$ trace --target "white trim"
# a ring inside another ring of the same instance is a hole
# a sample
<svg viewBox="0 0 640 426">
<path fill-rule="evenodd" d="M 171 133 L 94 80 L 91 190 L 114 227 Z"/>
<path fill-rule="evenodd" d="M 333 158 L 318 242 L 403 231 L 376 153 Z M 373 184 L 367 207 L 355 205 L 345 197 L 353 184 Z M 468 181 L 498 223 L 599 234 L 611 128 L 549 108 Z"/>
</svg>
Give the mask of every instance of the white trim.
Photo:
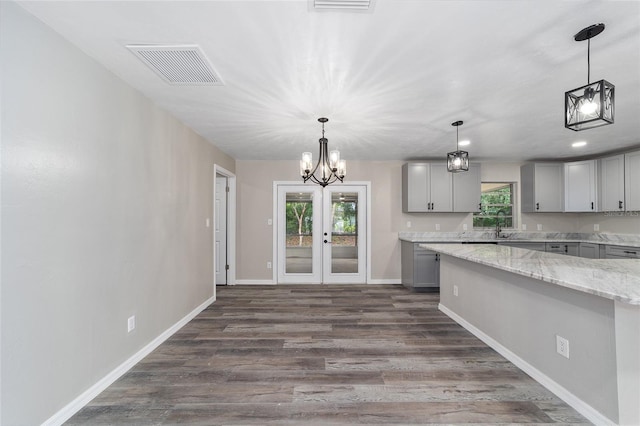
<svg viewBox="0 0 640 426">
<path fill-rule="evenodd" d="M 277 281 L 271 280 L 263 280 L 248 279 L 244 280 L 236 280 L 235 284 L 240 285 L 275 285 Z"/>
<path fill-rule="evenodd" d="M 227 203 L 227 260 L 229 267 L 227 278 L 227 285 L 234 285 L 236 282 L 236 197 L 236 175 L 215 163 L 213 176 L 214 180 L 214 196 L 213 203 L 215 203 L 215 180 L 217 173 L 226 177 L 229 188 Z M 216 297 L 215 287 L 215 262 L 213 272 L 213 279 L 214 297 Z M 215 236 L 213 236 L 214 255 L 213 260 L 215 261 Z M 212 228 L 212 233 L 216 231 Z"/>
<path fill-rule="evenodd" d="M 400 279 L 368 279 L 367 284 L 377 285 L 390 284 L 402 284 Z"/>
<path fill-rule="evenodd" d="M 56 426 L 61 425 L 69 419 L 99 394 L 123 375 L 140 361 L 154 350 L 176 332 L 214 302 L 214 297 L 211 297 L 157 337 L 121 364 L 64 407 L 44 422 L 43 421 L 42 426 Z"/>
<path fill-rule="evenodd" d="M 569 405 L 590 421 L 596 425 L 611 425 L 616 423 L 606 417 L 545 374 L 515 354 L 498 342 L 445 306 L 440 303 L 438 309 L 448 316 L 515 365 Z"/>
</svg>

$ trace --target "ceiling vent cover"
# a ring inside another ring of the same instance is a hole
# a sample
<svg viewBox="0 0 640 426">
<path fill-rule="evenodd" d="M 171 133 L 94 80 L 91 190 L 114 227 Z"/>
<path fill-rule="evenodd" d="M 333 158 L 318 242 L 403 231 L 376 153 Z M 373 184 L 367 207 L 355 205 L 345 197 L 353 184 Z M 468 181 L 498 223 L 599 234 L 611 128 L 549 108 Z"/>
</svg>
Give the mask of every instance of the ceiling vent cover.
<svg viewBox="0 0 640 426">
<path fill-rule="evenodd" d="M 318 10 L 331 10 L 360 11 L 370 11 L 373 7 L 375 0 L 308 0 L 313 4 L 313 9 Z"/>
<path fill-rule="evenodd" d="M 126 47 L 169 84 L 176 85 L 224 85 L 223 81 L 217 74 L 208 60 L 198 45 L 127 45 Z"/>
</svg>

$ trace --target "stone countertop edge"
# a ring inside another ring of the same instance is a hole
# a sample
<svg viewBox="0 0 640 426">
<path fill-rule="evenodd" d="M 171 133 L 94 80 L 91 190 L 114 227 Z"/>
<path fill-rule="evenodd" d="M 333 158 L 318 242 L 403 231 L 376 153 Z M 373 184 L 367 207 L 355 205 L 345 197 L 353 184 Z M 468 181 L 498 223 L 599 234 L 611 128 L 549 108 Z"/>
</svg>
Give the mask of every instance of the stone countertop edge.
<svg viewBox="0 0 640 426">
<path fill-rule="evenodd" d="M 640 248 L 640 235 L 630 234 L 611 234 L 561 233 L 505 232 L 506 237 L 496 238 L 492 232 L 399 232 L 398 236 L 400 240 L 414 243 L 457 243 L 464 242 L 468 243 L 479 242 L 510 242 L 533 243 L 561 243 L 565 242 L 586 243 L 632 247 Z"/>
<path fill-rule="evenodd" d="M 446 255 L 481 264 L 568 288 L 632 305 L 640 305 L 640 260 L 634 259 L 620 259 L 612 260 L 579 258 L 560 254 L 541 252 L 507 246 L 480 244 L 425 244 L 420 247 Z"/>
</svg>

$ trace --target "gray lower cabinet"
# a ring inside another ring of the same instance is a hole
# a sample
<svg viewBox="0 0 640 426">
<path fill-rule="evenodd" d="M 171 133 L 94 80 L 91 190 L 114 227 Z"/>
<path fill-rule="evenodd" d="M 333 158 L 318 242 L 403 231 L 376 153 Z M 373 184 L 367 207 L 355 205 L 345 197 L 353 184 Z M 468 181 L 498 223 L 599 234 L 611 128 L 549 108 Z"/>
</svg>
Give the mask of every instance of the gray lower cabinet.
<svg viewBox="0 0 640 426">
<path fill-rule="evenodd" d="M 407 287 L 416 290 L 439 290 L 439 255 L 435 252 L 421 248 L 418 243 L 403 241 L 401 243 L 401 268 L 402 284 Z"/>
<path fill-rule="evenodd" d="M 579 256 L 579 249 L 580 243 L 546 243 L 545 252 L 555 253 L 562 254 L 573 256 Z"/>
<path fill-rule="evenodd" d="M 617 246 L 607 245 L 605 249 L 605 259 L 640 259 L 640 248 L 634 247 Z"/>
<path fill-rule="evenodd" d="M 584 243 L 580 243 L 579 250 L 579 256 L 583 258 L 600 259 L 600 244 Z"/>
</svg>

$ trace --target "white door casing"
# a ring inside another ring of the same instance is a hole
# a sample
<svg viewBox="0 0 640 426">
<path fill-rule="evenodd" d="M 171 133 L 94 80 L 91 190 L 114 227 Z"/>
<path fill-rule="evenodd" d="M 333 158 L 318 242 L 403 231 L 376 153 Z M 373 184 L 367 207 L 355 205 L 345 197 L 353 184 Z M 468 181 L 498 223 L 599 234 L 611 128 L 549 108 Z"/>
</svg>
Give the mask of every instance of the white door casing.
<svg viewBox="0 0 640 426">
<path fill-rule="evenodd" d="M 220 175 L 216 175 L 216 180 L 215 199 L 214 204 L 215 208 L 214 212 L 215 258 L 215 265 L 216 285 L 227 285 L 227 177 Z"/>
</svg>

